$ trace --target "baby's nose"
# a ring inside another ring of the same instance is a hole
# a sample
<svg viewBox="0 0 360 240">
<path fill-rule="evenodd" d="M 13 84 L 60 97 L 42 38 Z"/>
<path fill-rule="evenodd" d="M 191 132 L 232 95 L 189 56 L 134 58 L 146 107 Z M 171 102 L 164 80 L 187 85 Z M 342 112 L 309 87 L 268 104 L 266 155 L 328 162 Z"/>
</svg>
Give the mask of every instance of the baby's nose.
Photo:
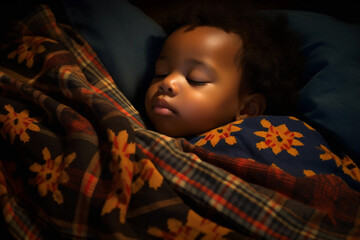
<svg viewBox="0 0 360 240">
<path fill-rule="evenodd" d="M 158 90 L 159 92 L 167 94 L 173 96 L 177 95 L 178 91 L 178 83 L 177 83 L 179 75 L 178 77 L 177 74 L 170 74 L 164 78 L 158 88 Z"/>
</svg>

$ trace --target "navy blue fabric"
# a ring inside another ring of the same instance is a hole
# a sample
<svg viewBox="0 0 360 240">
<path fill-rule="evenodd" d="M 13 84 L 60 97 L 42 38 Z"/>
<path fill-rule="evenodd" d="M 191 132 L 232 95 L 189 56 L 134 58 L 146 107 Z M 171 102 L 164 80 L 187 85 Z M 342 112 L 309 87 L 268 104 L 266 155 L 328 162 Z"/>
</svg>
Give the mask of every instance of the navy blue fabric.
<svg viewBox="0 0 360 240">
<path fill-rule="evenodd" d="M 340 152 L 330 146 L 320 133 L 316 131 L 313 127 L 298 119 L 293 117 L 283 116 L 260 116 L 248 118 L 244 120 L 234 122 L 210 131 L 202 135 L 188 139 L 191 143 L 204 148 L 212 152 L 233 157 L 249 159 L 272 166 L 298 177 L 310 176 L 318 174 L 333 174 L 342 178 L 348 185 L 360 192 L 360 171 L 352 159 L 342 152 Z"/>
</svg>

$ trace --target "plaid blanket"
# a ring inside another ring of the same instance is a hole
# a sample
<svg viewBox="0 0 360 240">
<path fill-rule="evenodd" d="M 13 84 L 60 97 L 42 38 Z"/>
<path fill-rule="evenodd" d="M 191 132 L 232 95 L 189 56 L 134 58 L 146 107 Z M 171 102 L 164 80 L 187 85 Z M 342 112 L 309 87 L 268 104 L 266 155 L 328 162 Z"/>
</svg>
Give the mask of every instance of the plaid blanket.
<svg viewBox="0 0 360 240">
<path fill-rule="evenodd" d="M 184 139 L 173 139 L 146 129 L 138 113 L 117 88 L 99 59 L 87 43 L 68 26 L 57 23 L 53 14 L 47 6 L 41 4 L 35 12 L 17 24 L 13 31 L 3 42 L 0 49 L 0 198 L 2 210 L 2 221 L 8 232 L 17 239 L 240 239 L 356 239 L 360 234 L 360 193 L 349 188 L 341 178 L 328 174 L 305 177 L 295 177 L 283 171 L 247 159 L 226 157 L 195 146 Z"/>
</svg>

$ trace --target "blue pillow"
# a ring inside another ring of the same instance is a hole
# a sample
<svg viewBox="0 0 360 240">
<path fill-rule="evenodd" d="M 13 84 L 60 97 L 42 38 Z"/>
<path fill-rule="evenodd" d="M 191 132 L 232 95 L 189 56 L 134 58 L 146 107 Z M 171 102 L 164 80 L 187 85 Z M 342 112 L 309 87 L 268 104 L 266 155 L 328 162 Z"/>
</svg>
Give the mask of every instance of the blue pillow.
<svg viewBox="0 0 360 240">
<path fill-rule="evenodd" d="M 144 95 L 147 85 L 152 77 L 155 61 L 161 49 L 164 40 L 166 36 L 162 28 L 135 6 L 124 0 L 63 0 L 63 4 L 70 24 L 84 37 L 98 55 L 114 80 L 118 87 L 129 100 L 133 103 Z"/>
<path fill-rule="evenodd" d="M 305 55 L 307 64 L 304 77 L 307 83 L 300 93 L 300 100 L 298 110 L 300 116 L 309 123 L 316 127 L 327 137 L 328 141 L 342 149 L 359 163 L 360 157 L 360 148 L 358 142 L 360 138 L 360 128 L 357 127 L 360 121 L 360 26 L 339 21 L 332 17 L 321 14 L 301 11 L 285 11 L 288 15 L 290 27 L 300 35 L 302 40 L 302 51 Z"/>
</svg>

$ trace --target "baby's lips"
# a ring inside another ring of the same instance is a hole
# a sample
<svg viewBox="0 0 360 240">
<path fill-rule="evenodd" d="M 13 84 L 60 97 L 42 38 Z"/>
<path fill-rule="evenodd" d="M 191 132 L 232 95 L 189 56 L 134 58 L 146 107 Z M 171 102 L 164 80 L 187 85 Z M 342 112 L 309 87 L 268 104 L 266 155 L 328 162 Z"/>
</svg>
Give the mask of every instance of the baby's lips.
<svg viewBox="0 0 360 240">
<path fill-rule="evenodd" d="M 152 110 L 156 113 L 160 115 L 168 115 L 166 116 L 172 115 L 176 113 L 175 109 L 164 99 L 162 98 L 156 98 L 152 106 Z"/>
</svg>

